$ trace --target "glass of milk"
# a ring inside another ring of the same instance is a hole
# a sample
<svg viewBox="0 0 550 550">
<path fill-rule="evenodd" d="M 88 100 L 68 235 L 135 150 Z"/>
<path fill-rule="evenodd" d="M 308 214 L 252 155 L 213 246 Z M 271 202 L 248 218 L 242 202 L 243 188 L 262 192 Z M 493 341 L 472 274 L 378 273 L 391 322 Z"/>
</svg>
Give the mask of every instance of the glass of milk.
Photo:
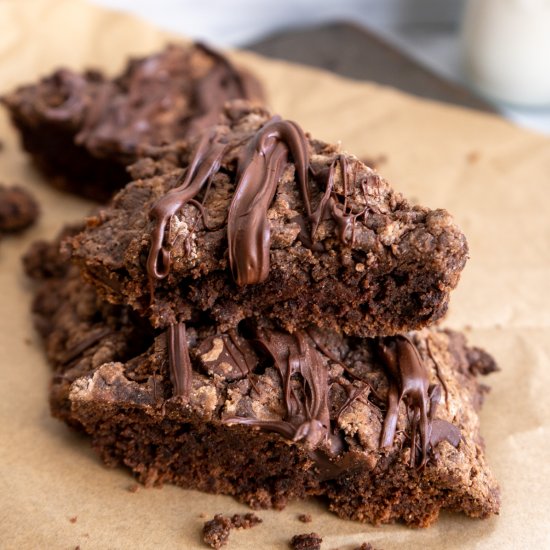
<svg viewBox="0 0 550 550">
<path fill-rule="evenodd" d="M 465 74 L 473 87 L 490 99 L 514 105 L 532 107 L 550 107 L 550 0 L 467 0 L 462 29 L 462 49 Z"/>
</svg>

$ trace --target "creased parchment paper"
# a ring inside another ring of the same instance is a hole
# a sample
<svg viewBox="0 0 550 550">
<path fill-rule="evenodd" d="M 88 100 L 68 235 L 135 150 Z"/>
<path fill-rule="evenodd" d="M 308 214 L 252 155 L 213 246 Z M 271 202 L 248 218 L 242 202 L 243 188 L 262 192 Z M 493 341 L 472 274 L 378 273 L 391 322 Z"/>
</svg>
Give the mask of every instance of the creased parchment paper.
<svg viewBox="0 0 550 550">
<path fill-rule="evenodd" d="M 503 370 L 489 379 L 493 388 L 481 416 L 489 461 L 502 486 L 502 514 L 485 522 L 444 513 L 437 525 L 425 530 L 413 530 L 397 525 L 378 528 L 336 518 L 317 500 L 295 503 L 282 512 L 260 511 L 264 523 L 252 530 L 232 532 L 227 549 L 287 548 L 293 534 L 315 531 L 324 537 L 322 548 L 348 550 L 365 541 L 384 549 L 541 549 L 550 547 L 550 206 L 550 140 L 517 128 L 495 117 L 417 99 L 387 88 L 345 80 L 320 71 L 243 54 L 237 56 L 265 81 L 273 108 L 322 139 L 342 142 L 344 148 L 360 156 L 386 155 L 388 161 L 379 168 L 397 189 L 427 205 L 449 208 L 469 238 L 471 257 L 452 302 L 447 325 L 467 331 L 470 341 L 484 347 L 495 356 Z M 23 236 L 2 239 L 0 251 L 0 549 L 165 549 L 202 548 L 201 524 L 215 513 L 234 513 L 248 509 L 230 498 L 174 488 L 127 490 L 134 482 L 126 470 L 105 468 L 89 448 L 89 442 L 49 416 L 47 396 L 50 371 L 33 330 L 29 308 L 31 296 L 20 263 L 20 256 L 33 239 L 52 236 L 64 222 L 78 219 L 90 210 L 90 203 L 60 193 L 44 185 L 21 150 L 4 112 L 0 113 L 0 138 L 5 145 L 0 155 L 0 182 L 21 184 L 31 189 L 41 202 L 43 214 L 38 224 Z M 0 5 L 0 93 L 43 75 L 61 65 L 77 68 L 93 65 L 110 72 L 120 69 L 127 54 L 145 54 L 161 47 L 170 37 L 141 21 L 73 0 L 1 0 Z M 298 513 L 312 513 L 314 522 L 304 525 L 297 520 Z"/>
</svg>

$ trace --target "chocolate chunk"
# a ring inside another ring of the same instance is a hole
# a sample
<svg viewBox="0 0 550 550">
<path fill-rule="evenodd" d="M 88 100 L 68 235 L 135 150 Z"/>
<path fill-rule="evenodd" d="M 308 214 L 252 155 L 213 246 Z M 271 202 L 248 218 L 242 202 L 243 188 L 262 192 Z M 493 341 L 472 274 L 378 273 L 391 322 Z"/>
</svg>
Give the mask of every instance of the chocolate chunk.
<svg viewBox="0 0 550 550">
<path fill-rule="evenodd" d="M 220 376 L 224 378 L 229 382 L 244 378 L 256 368 L 257 362 L 257 356 L 251 348 L 250 343 L 241 337 L 233 330 L 226 334 L 218 334 L 205 338 L 201 343 L 197 350 L 197 357 L 207 374 Z"/>
</svg>

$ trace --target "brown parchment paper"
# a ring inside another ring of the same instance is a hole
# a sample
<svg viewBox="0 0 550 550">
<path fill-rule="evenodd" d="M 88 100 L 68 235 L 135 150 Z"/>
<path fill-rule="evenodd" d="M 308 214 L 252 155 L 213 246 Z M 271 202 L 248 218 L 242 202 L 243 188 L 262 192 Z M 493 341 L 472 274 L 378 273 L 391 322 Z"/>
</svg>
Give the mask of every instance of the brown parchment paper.
<svg viewBox="0 0 550 550">
<path fill-rule="evenodd" d="M 493 388 L 481 416 L 489 461 L 502 486 L 502 514 L 485 522 L 444 513 L 437 525 L 425 530 L 411 530 L 399 525 L 376 527 L 338 519 L 316 500 L 295 503 L 282 512 L 262 511 L 263 524 L 251 530 L 232 533 L 228 549 L 288 548 L 288 542 L 295 533 L 317 531 L 324 539 L 322 548 L 347 550 L 367 540 L 382 549 L 483 549 L 496 548 L 541 549 L 550 547 L 550 284 L 550 139 L 517 128 L 499 118 L 421 100 L 376 85 L 345 80 L 320 71 L 243 54 L 235 54 L 265 81 L 274 110 L 298 121 L 318 138 L 340 142 L 359 156 L 385 155 L 388 160 L 379 170 L 402 192 L 428 205 L 449 208 L 469 238 L 471 257 L 452 302 L 447 325 L 467 331 L 470 341 L 487 349 L 495 356 L 503 370 L 489 380 Z M 105 469 L 90 449 L 88 441 L 49 417 L 47 393 L 50 372 L 31 324 L 29 286 L 20 266 L 20 256 L 33 239 L 53 236 L 63 223 L 82 217 L 91 204 L 46 187 L 21 150 L 3 111 L 0 115 L 0 140 L 5 144 L 0 156 L 0 182 L 19 182 L 32 190 L 41 202 L 43 214 L 38 224 L 23 236 L 4 238 L 0 244 L 0 548 L 5 549 L 148 549 L 203 548 L 200 535 L 205 516 L 248 510 L 233 499 L 174 488 L 127 490 L 134 482 L 124 469 Z M 0 5 L 0 93 L 64 65 L 79 69 L 92 64 L 108 71 L 118 70 L 127 55 L 152 52 L 167 41 L 168 35 L 139 20 L 72 0 L 1 0 Z M 299 513 L 312 513 L 314 521 L 306 525 L 296 520 Z"/>
</svg>

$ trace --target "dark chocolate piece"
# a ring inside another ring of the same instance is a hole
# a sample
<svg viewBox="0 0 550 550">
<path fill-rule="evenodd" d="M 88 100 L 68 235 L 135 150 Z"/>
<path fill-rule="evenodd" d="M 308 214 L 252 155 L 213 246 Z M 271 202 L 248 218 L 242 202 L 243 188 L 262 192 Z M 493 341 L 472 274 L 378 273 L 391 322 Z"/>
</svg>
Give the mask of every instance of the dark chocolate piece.
<svg viewBox="0 0 550 550">
<path fill-rule="evenodd" d="M 263 103 L 262 87 L 251 74 L 233 65 L 224 55 L 202 44 L 186 46 L 171 45 L 160 53 L 129 61 L 124 71 L 113 79 L 107 79 L 100 71 L 88 70 L 81 74 L 62 68 L 34 85 L 23 86 L 2 98 L 21 137 L 23 146 L 32 156 L 36 164 L 54 186 L 104 202 L 129 180 L 124 167 L 142 157 L 142 149 L 196 136 L 216 122 L 226 101 L 240 98 Z"/>
</svg>

